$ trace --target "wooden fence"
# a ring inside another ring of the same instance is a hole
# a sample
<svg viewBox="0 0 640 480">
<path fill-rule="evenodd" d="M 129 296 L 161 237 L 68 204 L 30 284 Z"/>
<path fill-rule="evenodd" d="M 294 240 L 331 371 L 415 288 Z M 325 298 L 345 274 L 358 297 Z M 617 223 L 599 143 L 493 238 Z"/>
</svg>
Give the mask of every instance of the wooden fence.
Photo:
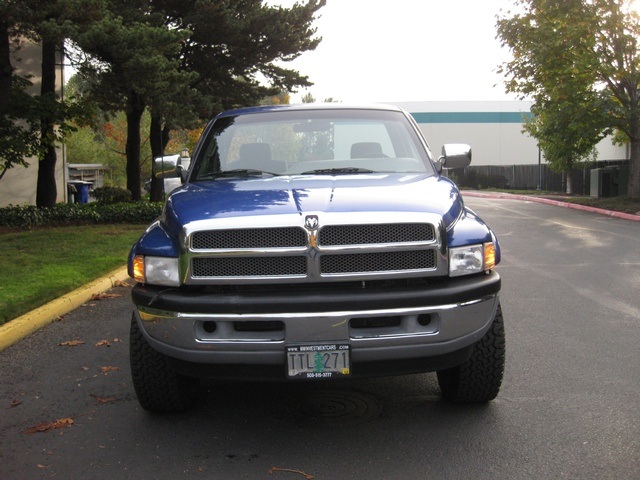
<svg viewBox="0 0 640 480">
<path fill-rule="evenodd" d="M 449 176 L 455 180 L 460 186 L 477 189 L 490 188 L 501 188 L 531 190 L 538 189 L 562 193 L 566 190 L 566 179 L 563 174 L 554 172 L 546 164 L 494 166 L 470 166 L 464 169 L 457 169 L 450 172 Z M 591 169 L 603 169 L 607 167 L 622 166 L 622 172 L 628 164 L 628 160 L 610 160 L 585 163 L 579 168 L 575 168 L 570 172 L 574 194 L 583 195 L 591 195 Z M 609 188 L 609 183 L 606 183 L 601 196 L 613 196 L 626 193 L 626 186 L 618 191 L 617 186 Z M 624 173 L 619 180 L 624 183 Z M 616 172 L 616 186 L 618 181 Z M 606 177 L 608 182 L 610 177 Z"/>
</svg>

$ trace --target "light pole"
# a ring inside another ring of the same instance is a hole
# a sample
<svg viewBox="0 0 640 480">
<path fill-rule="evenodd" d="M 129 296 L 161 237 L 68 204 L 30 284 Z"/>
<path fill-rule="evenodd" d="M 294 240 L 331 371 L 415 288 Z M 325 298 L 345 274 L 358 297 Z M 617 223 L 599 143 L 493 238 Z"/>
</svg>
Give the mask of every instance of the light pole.
<svg viewBox="0 0 640 480">
<path fill-rule="evenodd" d="M 540 191 L 541 189 L 542 180 L 541 161 L 541 150 L 539 144 L 538 147 L 538 179 L 537 190 Z"/>
</svg>

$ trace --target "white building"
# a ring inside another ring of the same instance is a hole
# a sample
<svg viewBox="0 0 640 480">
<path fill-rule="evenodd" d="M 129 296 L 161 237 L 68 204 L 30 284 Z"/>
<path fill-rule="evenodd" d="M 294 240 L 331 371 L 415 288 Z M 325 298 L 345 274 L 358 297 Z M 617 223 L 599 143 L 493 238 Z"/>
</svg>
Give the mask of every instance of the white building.
<svg viewBox="0 0 640 480">
<path fill-rule="evenodd" d="M 504 166 L 538 164 L 538 148 L 536 140 L 523 132 L 523 123 L 525 118 L 530 115 L 531 102 L 517 101 L 454 102 L 435 102 L 400 102 L 395 104 L 413 115 L 427 139 L 435 157 L 439 155 L 442 145 L 446 143 L 465 143 L 472 147 L 472 166 Z M 619 160 L 628 159 L 627 148 L 613 145 L 609 137 L 600 142 L 597 148 L 597 160 Z"/>
</svg>

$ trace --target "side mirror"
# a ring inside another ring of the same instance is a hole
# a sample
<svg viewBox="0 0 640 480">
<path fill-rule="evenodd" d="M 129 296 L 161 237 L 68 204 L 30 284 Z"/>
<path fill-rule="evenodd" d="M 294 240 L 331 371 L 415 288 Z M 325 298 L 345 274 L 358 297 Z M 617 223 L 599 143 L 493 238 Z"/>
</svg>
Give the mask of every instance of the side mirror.
<svg viewBox="0 0 640 480">
<path fill-rule="evenodd" d="M 465 144 L 445 144 L 442 148 L 442 153 L 435 165 L 440 173 L 444 168 L 449 169 L 466 168 L 471 162 L 472 155 L 470 146 Z"/>
<path fill-rule="evenodd" d="M 180 164 L 180 155 L 175 155 L 165 156 L 154 159 L 154 168 L 155 176 L 159 178 L 175 178 L 180 176 L 181 165 Z"/>
<path fill-rule="evenodd" d="M 181 153 L 173 155 L 156 158 L 154 161 L 154 168 L 155 176 L 159 178 L 180 178 L 183 183 L 186 179 L 187 173 L 190 165 L 191 159 L 189 155 L 189 151 L 187 149 L 183 149 Z"/>
</svg>

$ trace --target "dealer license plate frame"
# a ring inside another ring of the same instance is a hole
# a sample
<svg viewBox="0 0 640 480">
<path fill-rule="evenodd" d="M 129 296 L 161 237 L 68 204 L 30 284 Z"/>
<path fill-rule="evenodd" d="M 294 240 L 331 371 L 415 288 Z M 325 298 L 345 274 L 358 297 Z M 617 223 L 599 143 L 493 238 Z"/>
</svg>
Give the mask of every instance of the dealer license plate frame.
<svg viewBox="0 0 640 480">
<path fill-rule="evenodd" d="M 296 380 L 321 379 L 348 377 L 351 375 L 351 350 L 349 344 L 329 343 L 325 344 L 291 345 L 286 346 L 287 378 Z"/>
</svg>

